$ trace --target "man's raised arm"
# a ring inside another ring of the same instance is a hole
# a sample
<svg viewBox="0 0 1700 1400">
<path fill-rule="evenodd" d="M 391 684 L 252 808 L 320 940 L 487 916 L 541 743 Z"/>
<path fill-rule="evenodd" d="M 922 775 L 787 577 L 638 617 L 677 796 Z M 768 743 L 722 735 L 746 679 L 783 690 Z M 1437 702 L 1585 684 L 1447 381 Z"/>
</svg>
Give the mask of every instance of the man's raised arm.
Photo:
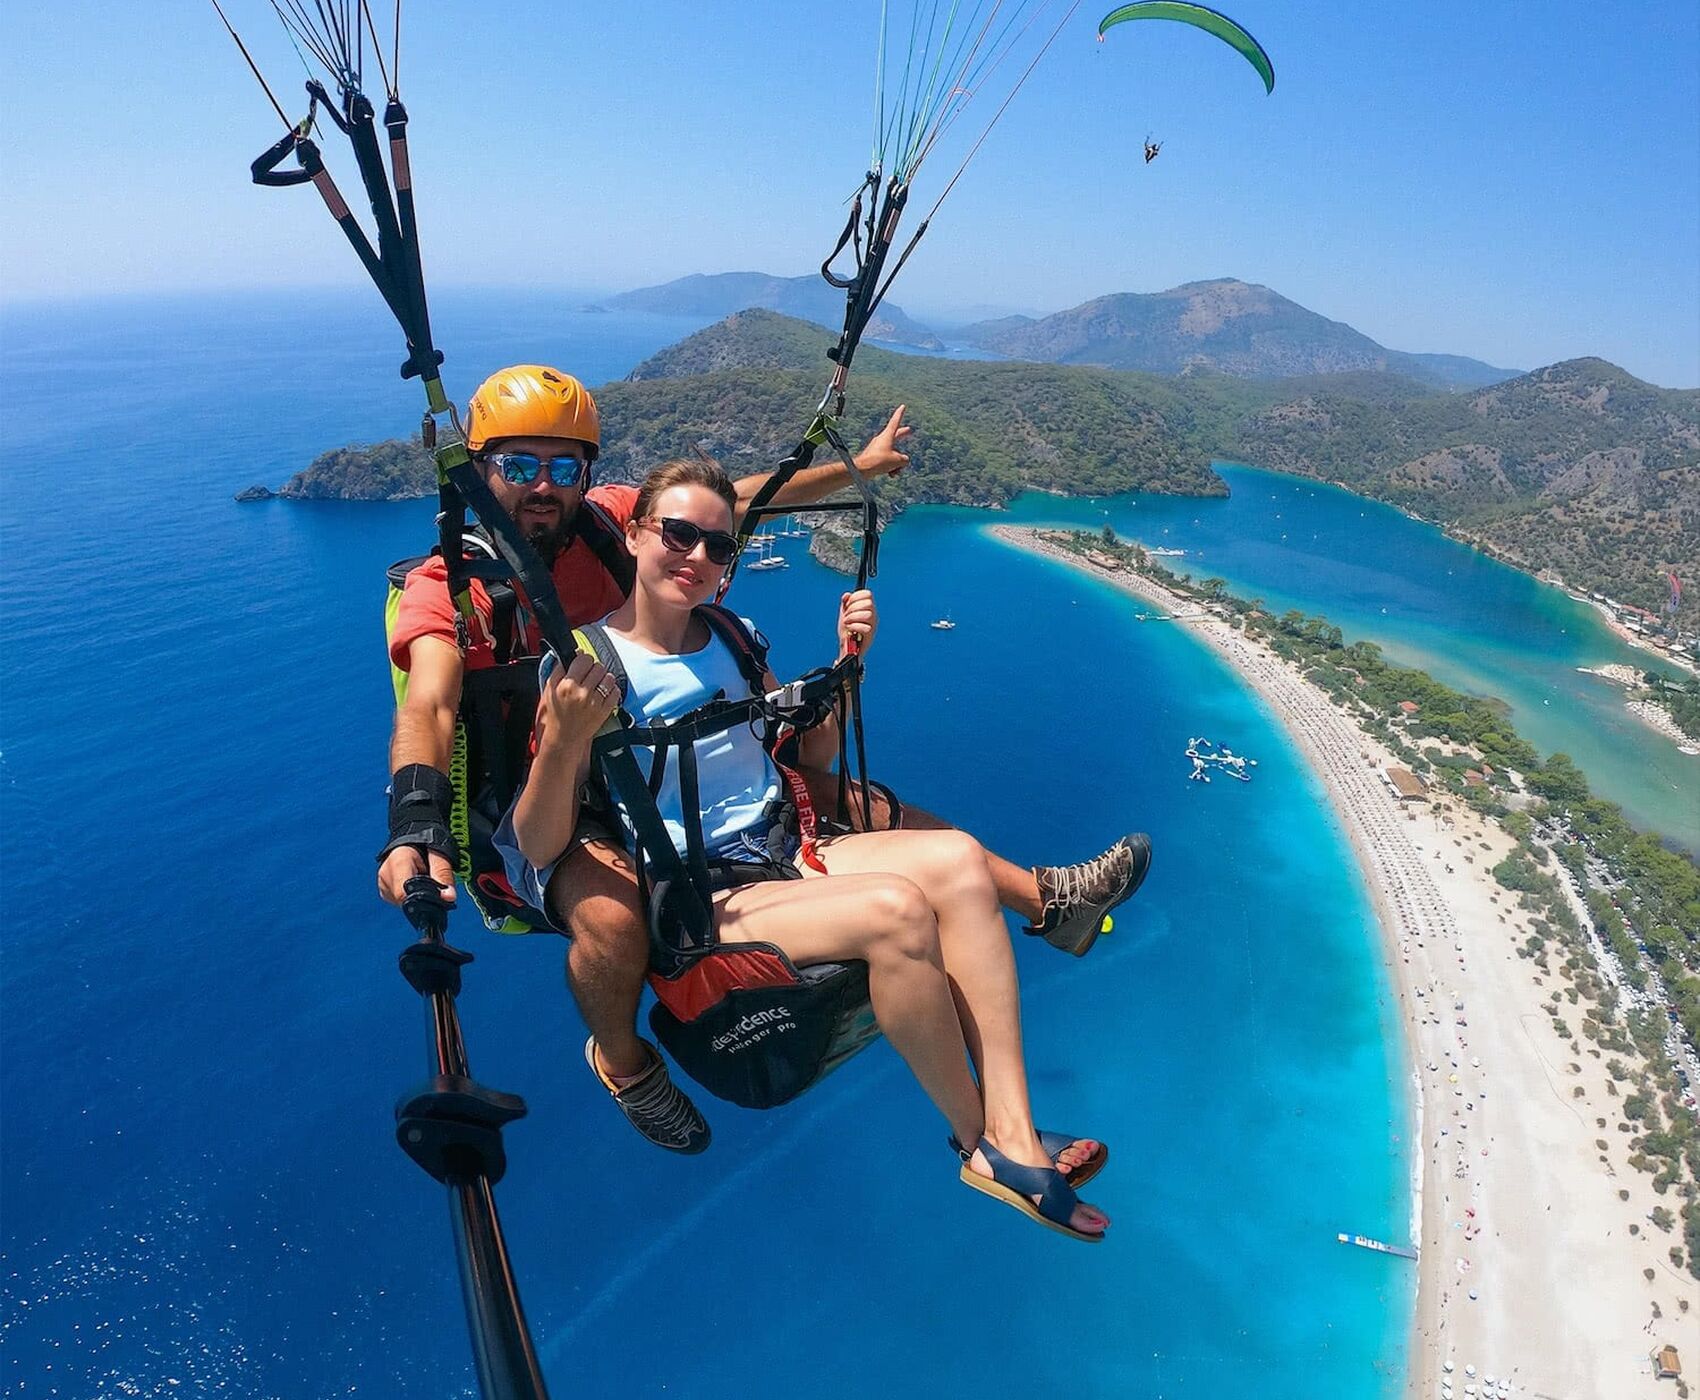
<svg viewBox="0 0 1700 1400">
<path fill-rule="evenodd" d="M 908 465 L 909 456 L 898 447 L 914 430 L 902 422 L 907 405 L 899 405 L 881 431 L 873 437 L 854 459 L 857 467 L 866 477 L 875 478 L 895 474 Z M 849 474 L 840 461 L 800 469 L 776 495 L 768 505 L 783 508 L 801 508 L 820 500 L 850 484 Z M 770 479 L 770 473 L 742 477 L 734 483 L 738 499 L 734 523 L 741 523 L 747 505 Z"/>
</svg>

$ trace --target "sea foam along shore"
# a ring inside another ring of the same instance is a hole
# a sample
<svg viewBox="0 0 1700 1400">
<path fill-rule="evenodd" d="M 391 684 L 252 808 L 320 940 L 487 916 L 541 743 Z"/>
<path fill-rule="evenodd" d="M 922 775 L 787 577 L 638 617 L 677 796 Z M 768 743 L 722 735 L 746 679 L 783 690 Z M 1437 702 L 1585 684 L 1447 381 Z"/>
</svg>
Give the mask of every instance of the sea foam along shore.
<svg viewBox="0 0 1700 1400">
<path fill-rule="evenodd" d="M 1100 570 L 1031 529 L 991 525 L 993 535 L 1154 604 L 1223 656 L 1284 724 L 1326 791 L 1364 874 L 1393 976 L 1417 1101 L 1411 1118 L 1422 1153 L 1412 1215 L 1421 1222 L 1417 1304 L 1410 1345 L 1408 1394 L 1438 1398 L 1445 1383 L 1492 1395 L 1485 1378 L 1509 1381 L 1510 1394 L 1605 1400 L 1668 1394 L 1654 1378 L 1649 1355 L 1658 1345 L 1691 1337 L 1700 1308 L 1700 1287 L 1666 1255 L 1674 1238 L 1646 1225 L 1659 1200 L 1647 1176 L 1626 1165 L 1627 1138 L 1608 1126 L 1621 1116 L 1602 1060 L 1560 1033 L 1543 1005 L 1564 987 L 1516 951 L 1529 932 L 1525 916 L 1489 872 L 1514 846 L 1507 833 L 1468 810 L 1402 809 L 1381 774 L 1396 760 L 1289 664 L 1224 620 L 1144 574 Z"/>
</svg>

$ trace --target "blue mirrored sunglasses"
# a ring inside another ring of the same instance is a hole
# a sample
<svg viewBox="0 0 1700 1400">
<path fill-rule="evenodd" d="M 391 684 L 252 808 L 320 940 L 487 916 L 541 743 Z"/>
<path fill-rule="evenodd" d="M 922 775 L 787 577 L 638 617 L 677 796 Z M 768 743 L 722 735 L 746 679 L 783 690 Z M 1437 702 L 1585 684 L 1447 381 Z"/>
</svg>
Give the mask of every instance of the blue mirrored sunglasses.
<svg viewBox="0 0 1700 1400">
<path fill-rule="evenodd" d="M 577 457 L 568 455 L 545 459 L 529 453 L 491 453 L 484 456 L 484 460 L 495 467 L 510 485 L 529 485 L 537 479 L 541 471 L 547 469 L 552 483 L 558 487 L 567 488 L 578 485 L 589 465 Z"/>
</svg>

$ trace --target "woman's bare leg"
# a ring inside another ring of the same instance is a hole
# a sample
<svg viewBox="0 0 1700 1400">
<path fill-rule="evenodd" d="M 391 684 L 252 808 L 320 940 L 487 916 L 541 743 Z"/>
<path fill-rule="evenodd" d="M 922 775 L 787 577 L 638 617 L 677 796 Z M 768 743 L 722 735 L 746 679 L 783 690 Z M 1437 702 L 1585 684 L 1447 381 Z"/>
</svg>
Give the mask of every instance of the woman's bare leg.
<svg viewBox="0 0 1700 1400">
<path fill-rule="evenodd" d="M 936 920 L 938 950 L 958 1023 L 954 1039 L 967 1047 L 980 1073 L 980 1126 L 967 1134 L 915 1065 L 917 1076 L 950 1120 L 959 1141 L 969 1145 L 986 1135 L 1009 1159 L 1028 1166 L 1051 1166 L 1051 1159 L 1038 1142 L 1029 1105 L 1020 1029 L 1019 995 L 1014 960 L 983 851 L 973 839 L 957 831 L 899 832 L 847 836 L 821 844 L 820 853 L 830 875 L 824 879 L 812 873 L 802 883 L 805 890 L 839 888 L 851 896 L 844 932 L 868 918 L 855 893 L 865 879 L 882 880 L 894 871 L 922 895 Z M 791 953 L 786 937 L 814 938 L 811 916 L 785 912 L 787 890 L 803 893 L 794 881 L 779 885 L 753 886 L 737 893 L 768 891 L 780 910 L 779 919 L 763 918 L 763 926 L 781 933 L 741 934 L 745 940 L 774 941 Z M 1076 1229 L 1099 1230 L 1108 1219 L 1083 1204 L 1073 1217 Z M 1065 1171 L 1089 1158 L 1097 1144 L 1085 1140 L 1062 1157 Z M 984 1176 L 992 1174 L 983 1156 L 975 1152 L 971 1165 Z M 820 958 L 792 956 L 794 961 L 830 960 L 859 954 L 840 951 Z M 893 1036 L 893 1044 L 909 1059 L 908 1050 Z M 875 1013 L 885 1025 L 876 996 Z"/>
<path fill-rule="evenodd" d="M 968 1069 L 962 1030 L 940 955 L 936 922 L 924 893 L 910 880 L 882 872 L 834 878 L 750 884 L 716 897 L 719 932 L 722 942 L 769 942 L 779 947 L 798 965 L 861 959 L 868 964 L 870 1000 L 878 1023 L 961 1141 L 976 1141 L 985 1128 L 980 1094 Z"/>
</svg>

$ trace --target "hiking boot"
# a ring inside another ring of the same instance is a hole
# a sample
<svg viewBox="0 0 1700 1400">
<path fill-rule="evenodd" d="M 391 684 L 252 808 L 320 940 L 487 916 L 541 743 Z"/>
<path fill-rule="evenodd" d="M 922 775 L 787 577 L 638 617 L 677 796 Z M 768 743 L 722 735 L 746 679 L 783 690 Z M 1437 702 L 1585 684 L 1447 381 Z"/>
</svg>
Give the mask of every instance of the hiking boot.
<svg viewBox="0 0 1700 1400">
<path fill-rule="evenodd" d="M 594 1036 L 585 1043 L 585 1060 L 636 1130 L 654 1145 L 682 1154 L 698 1154 L 708 1147 L 711 1135 L 708 1125 L 689 1097 L 672 1081 L 665 1062 L 653 1045 L 643 1042 L 651 1062 L 636 1078 L 623 1085 L 616 1085 L 599 1063 Z"/>
<path fill-rule="evenodd" d="M 1098 856 L 1078 864 L 1061 867 L 1037 867 L 1034 872 L 1044 906 L 1041 924 L 1024 928 L 1026 933 L 1042 937 L 1054 946 L 1078 957 L 1087 954 L 1100 934 L 1110 932 L 1114 924 L 1109 912 L 1137 891 L 1149 868 L 1152 853 L 1149 837 L 1141 832 L 1127 835 Z"/>
</svg>

